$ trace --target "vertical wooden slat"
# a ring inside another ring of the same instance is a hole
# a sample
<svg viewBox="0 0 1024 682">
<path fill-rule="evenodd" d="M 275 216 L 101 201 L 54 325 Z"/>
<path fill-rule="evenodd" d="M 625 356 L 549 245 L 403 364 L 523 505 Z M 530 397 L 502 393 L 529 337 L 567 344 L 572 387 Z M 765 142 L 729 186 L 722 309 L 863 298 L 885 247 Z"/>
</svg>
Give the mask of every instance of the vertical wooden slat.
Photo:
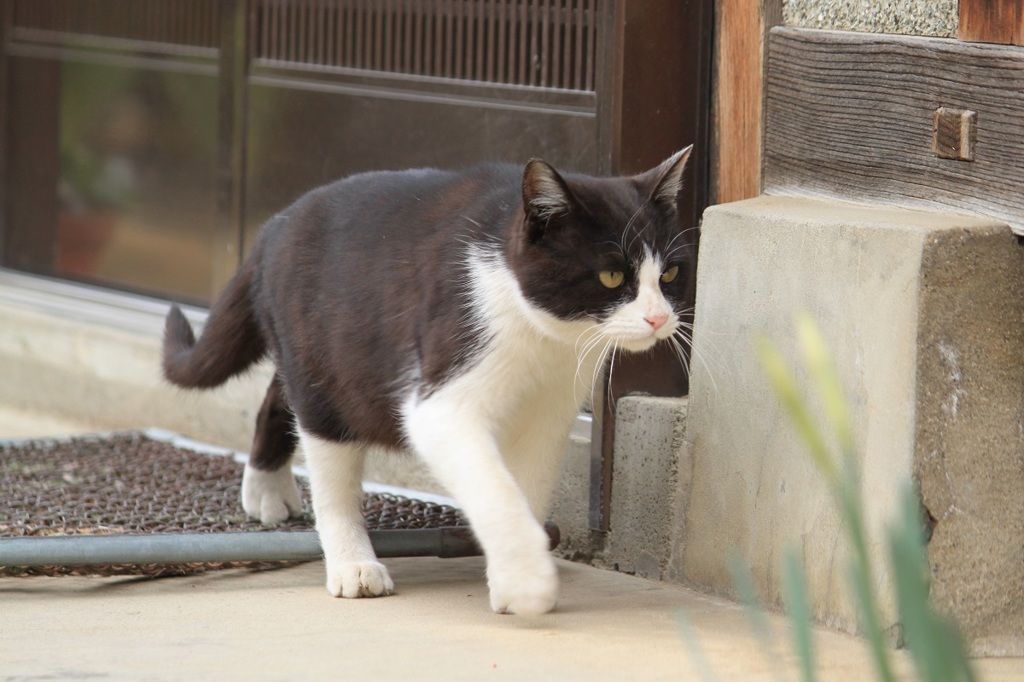
<svg viewBox="0 0 1024 682">
<path fill-rule="evenodd" d="M 540 34 L 539 61 L 539 75 L 538 84 L 542 87 L 549 87 L 549 71 L 551 64 L 551 60 L 549 52 L 550 48 L 550 37 L 549 33 L 551 26 L 549 12 L 551 8 L 549 0 L 538 0 L 538 10 L 540 14 L 538 24 Z"/>
<path fill-rule="evenodd" d="M 351 64 L 352 68 L 365 68 L 364 59 L 364 30 L 365 10 L 363 0 L 354 0 L 353 4 L 352 21 L 353 46 L 352 51 L 353 58 Z"/>
<path fill-rule="evenodd" d="M 183 9 L 181 0 L 169 0 L 170 6 L 171 21 L 169 23 L 168 42 L 177 43 L 181 43 L 185 35 L 185 24 L 182 9 Z"/>
<path fill-rule="evenodd" d="M 525 54 L 524 44 L 525 40 L 525 17 L 526 11 L 525 4 L 526 0 L 512 0 L 509 26 L 510 30 L 509 47 L 509 72 L 507 82 L 512 83 L 521 83 L 523 71 L 522 65 Z"/>
<path fill-rule="evenodd" d="M 575 47 L 574 73 L 573 76 L 573 89 L 580 90 L 584 89 L 583 64 L 583 52 L 585 40 L 584 41 L 586 22 L 586 4 L 587 0 L 575 0 L 576 4 L 576 19 L 574 43 Z"/>
<path fill-rule="evenodd" d="M 171 9 L 172 21 L 170 25 L 171 31 L 166 37 L 167 42 L 178 44 L 185 42 L 187 35 L 187 18 L 184 11 L 183 2 L 180 0 L 170 0 L 171 4 Z M 118 12 L 120 21 L 123 23 L 124 13 Z"/>
<path fill-rule="evenodd" d="M 418 32 L 422 37 L 422 45 L 416 54 L 420 64 L 416 73 L 425 74 L 432 73 L 434 23 L 436 16 L 436 12 L 433 8 L 433 4 L 425 0 L 415 0 L 420 20 L 421 26 Z"/>
<path fill-rule="evenodd" d="M 423 55 L 426 48 L 426 43 L 427 33 L 429 29 L 424 17 L 423 0 L 414 0 L 411 10 L 413 17 L 413 46 L 412 59 L 410 68 L 412 73 L 419 75 L 424 73 Z"/>
<path fill-rule="evenodd" d="M 298 19 L 298 36 L 296 61 L 303 63 L 316 64 L 316 17 L 319 0 L 291 0 L 297 2 L 300 12 Z"/>
<path fill-rule="evenodd" d="M 452 38 L 454 46 L 454 57 L 452 77 L 457 78 L 464 78 L 465 74 L 465 38 L 466 0 L 456 0 L 455 5 L 455 10 L 454 33 Z"/>
<path fill-rule="evenodd" d="M 338 58 L 337 51 L 340 47 L 340 36 L 336 33 L 337 25 L 336 16 L 339 11 L 339 2 L 324 2 L 324 8 L 322 18 L 322 26 L 324 45 L 324 63 L 329 65 L 336 66 L 338 62 Z"/>
<path fill-rule="evenodd" d="M 546 33 L 548 26 L 546 11 L 549 0 L 535 0 L 534 15 L 532 24 L 534 33 L 534 40 L 535 50 L 532 58 L 534 75 L 533 85 L 543 86 L 545 81 L 545 72 L 548 61 L 546 53 Z"/>
<path fill-rule="evenodd" d="M 460 0 L 459 5 L 460 9 L 459 34 L 457 41 L 457 49 L 459 66 L 458 78 L 467 80 L 472 78 L 475 56 L 473 43 L 474 37 L 475 4 L 479 0 Z"/>
<path fill-rule="evenodd" d="M 347 2 L 343 8 L 344 36 L 343 50 L 344 56 L 343 61 L 343 65 L 354 69 L 355 65 L 355 8 L 351 2 Z"/>
<path fill-rule="evenodd" d="M 493 82 L 496 79 L 494 74 L 496 59 L 497 33 L 497 23 L 496 4 L 495 0 L 488 0 L 485 12 L 486 16 L 486 22 L 484 42 L 487 46 L 482 72 L 482 80 Z"/>
<path fill-rule="evenodd" d="M 389 32 L 391 36 L 391 67 L 387 70 L 401 73 L 408 73 L 404 63 L 405 57 L 405 32 L 401 4 L 401 0 L 389 0 L 390 10 L 390 28 Z"/>
<path fill-rule="evenodd" d="M 442 0 L 435 0 L 432 4 L 433 9 L 430 13 L 433 26 L 432 37 L 432 49 L 429 54 L 431 55 L 430 62 L 430 74 L 440 76 L 443 72 L 443 24 L 445 20 L 441 4 Z"/>
<path fill-rule="evenodd" d="M 296 18 L 297 28 L 297 37 L 296 41 L 294 61 L 303 62 L 308 62 L 310 59 L 310 51 L 311 37 L 309 34 L 309 17 L 312 9 L 310 0 L 292 0 L 295 2 L 298 14 Z"/>
<path fill-rule="evenodd" d="M 211 3 L 209 11 L 210 13 L 208 20 L 208 40 L 210 46 L 216 46 L 219 27 L 220 27 L 221 15 L 220 11 L 221 7 L 219 3 Z M 251 43 L 254 37 L 250 37 L 249 48 L 251 51 L 252 47 Z"/>
<path fill-rule="evenodd" d="M 562 88 L 563 84 L 561 79 L 563 48 L 562 49 L 564 39 L 562 31 L 564 18 L 562 14 L 563 6 L 563 0 L 554 0 L 552 10 L 552 28 L 551 73 L 551 86 L 558 88 Z"/>
<path fill-rule="evenodd" d="M 384 71 L 393 71 L 393 48 L 394 50 L 392 6 L 391 0 L 378 0 L 379 28 L 379 47 L 381 54 L 381 60 L 377 68 Z"/>
<path fill-rule="evenodd" d="M 967 41 L 1020 45 L 1024 45 L 1024 0 L 959 0 L 958 6 L 959 18 L 959 39 Z"/>
<path fill-rule="evenodd" d="M 526 21 L 526 27 L 528 32 L 529 40 L 527 47 L 528 58 L 526 63 L 527 69 L 525 73 L 524 84 L 531 85 L 538 85 L 539 47 L 539 9 L 540 0 L 528 0 L 528 17 Z"/>
<path fill-rule="evenodd" d="M 509 44 L 508 40 L 509 28 L 509 0 L 496 0 L 497 45 L 496 50 L 495 70 L 493 80 L 506 83 L 508 79 L 507 69 Z"/>
<path fill-rule="evenodd" d="M 486 4 L 484 0 L 476 0 L 473 4 L 473 40 L 472 50 L 473 60 L 472 73 L 467 75 L 475 80 L 480 81 L 484 79 L 486 56 L 489 45 L 486 40 Z"/>
<path fill-rule="evenodd" d="M 390 45 L 387 51 L 390 56 L 390 62 L 387 67 L 387 71 L 403 72 L 403 52 L 404 38 L 400 5 L 400 0 L 387 0 L 388 13 L 386 31 Z"/>
<path fill-rule="evenodd" d="M 297 34 L 294 60 L 301 63 L 310 61 L 310 55 L 311 37 L 309 34 L 309 19 L 312 9 L 310 0 L 291 0 L 296 4 L 297 10 L 296 25 Z"/>
<path fill-rule="evenodd" d="M 717 180 L 713 201 L 719 204 L 758 196 L 761 190 L 762 130 L 762 110 L 765 37 L 768 29 L 781 19 L 781 0 L 766 0 L 762 3 L 750 3 L 743 0 L 716 0 L 716 84 L 713 107 L 715 122 L 711 127 L 716 134 L 715 166 L 711 176 Z"/>
<path fill-rule="evenodd" d="M 575 67 L 576 41 L 575 29 L 577 25 L 576 16 L 576 8 L 579 0 L 567 0 L 566 10 L 567 20 L 567 24 L 565 30 L 565 52 L 563 72 L 563 87 L 574 90 L 579 89 L 574 80 Z"/>
<path fill-rule="evenodd" d="M 518 83 L 522 85 L 529 83 L 529 0 L 519 0 L 519 19 L 516 25 L 517 34 L 515 43 L 518 54 L 516 74 L 513 83 Z"/>
<path fill-rule="evenodd" d="M 411 74 L 416 73 L 413 66 L 416 59 L 415 55 L 416 51 L 416 32 L 415 28 L 416 20 L 416 14 L 411 2 L 407 1 L 401 2 L 401 11 L 399 15 L 401 18 L 401 69 L 403 73 Z"/>
<path fill-rule="evenodd" d="M 276 15 L 276 30 L 272 38 L 272 43 L 270 47 L 275 59 L 280 60 L 286 60 L 287 56 L 286 50 L 287 46 L 288 16 L 289 10 L 285 0 L 274 0 L 277 4 L 275 15 Z"/>
<path fill-rule="evenodd" d="M 280 60 L 287 61 L 292 59 L 291 51 L 294 43 L 293 37 L 294 21 L 294 7 L 286 0 L 282 0 L 280 7 L 280 31 L 277 44 L 277 50 Z"/>
<path fill-rule="evenodd" d="M 323 33 L 324 25 L 323 19 L 324 5 L 323 0 L 312 0 L 312 6 L 309 15 L 309 37 L 310 45 L 308 51 L 308 59 L 313 63 L 320 65 L 325 64 L 324 53 L 325 46 Z"/>
<path fill-rule="evenodd" d="M 267 49 L 269 25 L 269 8 L 270 4 L 268 0 L 262 0 L 259 6 L 259 10 L 258 14 L 259 20 L 257 28 L 258 34 L 255 40 L 254 52 L 255 56 L 264 57 L 267 55 Z"/>
<path fill-rule="evenodd" d="M 594 54 L 597 35 L 596 0 L 588 0 L 587 4 L 588 6 L 586 14 L 586 34 L 587 38 L 586 42 L 584 55 L 588 56 Z M 583 89 L 590 91 L 595 89 L 595 64 L 593 59 L 585 58 L 585 62 L 583 70 L 585 77 L 583 85 Z"/>
<path fill-rule="evenodd" d="M 446 77 L 454 77 L 453 63 L 454 53 L 453 47 L 455 0 L 447 0 L 445 4 L 444 27 L 443 39 L 440 41 L 444 48 L 444 57 L 442 75 Z"/>
<path fill-rule="evenodd" d="M 271 29 L 269 33 L 269 39 L 266 54 L 274 59 L 280 59 L 279 48 L 282 39 L 281 28 L 281 14 L 283 10 L 278 0 L 273 0 L 273 4 L 271 10 Z"/>
<path fill-rule="evenodd" d="M 383 35 L 382 31 L 383 27 L 383 15 L 379 1 L 371 3 L 368 13 L 372 23 L 372 33 L 370 34 L 369 45 L 372 50 L 371 56 L 372 60 L 372 64 L 371 68 L 375 70 L 381 70 L 383 63 Z"/>
</svg>

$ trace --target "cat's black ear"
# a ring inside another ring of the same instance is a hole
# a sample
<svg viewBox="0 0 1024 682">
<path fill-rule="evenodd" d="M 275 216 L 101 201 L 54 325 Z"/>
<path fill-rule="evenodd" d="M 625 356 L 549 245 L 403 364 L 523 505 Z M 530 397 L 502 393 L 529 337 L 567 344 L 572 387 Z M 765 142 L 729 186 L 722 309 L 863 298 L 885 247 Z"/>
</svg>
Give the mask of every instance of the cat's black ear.
<svg viewBox="0 0 1024 682">
<path fill-rule="evenodd" d="M 677 207 L 678 195 L 681 189 L 684 170 L 693 148 L 692 144 L 673 155 L 657 167 L 646 173 L 642 176 L 646 181 L 651 182 L 653 188 L 650 196 L 652 200 L 661 202 L 673 208 Z"/>
<path fill-rule="evenodd" d="M 522 183 L 523 201 L 524 209 L 530 222 L 536 224 L 549 222 L 551 218 L 568 214 L 572 210 L 573 200 L 572 193 L 565 181 L 551 165 L 539 159 L 532 159 L 525 166 Z"/>
</svg>

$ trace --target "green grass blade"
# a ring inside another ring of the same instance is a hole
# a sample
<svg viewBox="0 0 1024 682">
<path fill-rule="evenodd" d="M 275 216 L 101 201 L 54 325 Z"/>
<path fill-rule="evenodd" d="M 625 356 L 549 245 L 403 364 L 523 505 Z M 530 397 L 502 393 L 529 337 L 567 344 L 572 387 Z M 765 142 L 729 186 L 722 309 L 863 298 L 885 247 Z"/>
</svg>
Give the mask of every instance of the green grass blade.
<svg viewBox="0 0 1024 682">
<path fill-rule="evenodd" d="M 929 599 L 928 565 L 921 533 L 918 499 L 910 487 L 902 492 L 900 522 L 890 530 L 889 539 L 890 556 L 894 571 L 899 611 L 909 649 L 920 679 L 929 682 L 960 682 L 974 680 L 974 674 L 958 631 L 953 624 L 935 611 Z"/>
<path fill-rule="evenodd" d="M 775 641 L 768 618 L 757 595 L 750 570 L 737 553 L 732 553 L 728 560 L 728 567 L 732 583 L 743 605 L 752 631 L 758 640 L 763 655 L 769 668 L 776 680 L 782 680 L 778 662 L 779 658 Z"/>
<path fill-rule="evenodd" d="M 852 549 L 846 573 L 860 614 L 863 632 L 875 663 L 877 680 L 893 682 L 890 648 L 883 631 L 868 548 L 857 454 L 851 417 L 831 355 L 818 328 L 808 314 L 800 314 L 796 321 L 797 336 L 803 359 L 840 452 L 839 461 L 834 458 L 822 431 L 818 428 L 790 370 L 778 352 L 765 338 L 758 339 L 757 348 L 763 367 L 784 408 L 829 487 Z M 962 640 L 954 623 L 937 613 L 928 598 L 928 566 L 921 530 L 917 497 L 911 492 L 904 495 L 900 523 L 889 532 L 888 546 L 902 626 L 920 679 L 930 682 L 972 682 L 976 679 Z M 786 556 L 782 578 L 804 681 L 813 680 L 814 661 L 806 594 L 798 557 L 791 553 Z"/>
<path fill-rule="evenodd" d="M 847 404 L 832 356 L 817 325 L 808 313 L 802 312 L 796 317 L 796 331 L 804 360 L 819 393 L 826 416 L 835 434 L 842 453 L 852 453 L 855 448 L 852 425 Z"/>
<path fill-rule="evenodd" d="M 803 440 L 819 470 L 830 486 L 836 486 L 839 481 L 839 472 L 824 439 L 799 392 L 795 379 L 782 357 L 766 338 L 759 338 L 756 343 L 762 366 L 798 434 Z"/>
<path fill-rule="evenodd" d="M 799 556 L 795 551 L 788 551 L 784 559 L 783 578 L 783 592 L 794 640 L 795 649 L 799 659 L 801 670 L 801 679 L 805 682 L 814 682 L 816 678 L 816 665 L 811 626 L 811 616 L 807 598 L 804 576 Z"/>
<path fill-rule="evenodd" d="M 889 648 L 879 621 L 870 576 L 865 570 L 861 562 L 856 558 L 851 558 L 848 567 L 848 578 L 854 593 L 855 600 L 862 617 L 863 635 L 867 640 L 869 651 L 875 664 L 877 678 L 883 682 L 895 682 L 889 655 Z"/>
<path fill-rule="evenodd" d="M 699 679 L 705 682 L 720 682 L 711 665 L 692 625 L 683 613 L 678 613 L 676 621 L 677 627 L 689 653 L 692 665 Z"/>
</svg>

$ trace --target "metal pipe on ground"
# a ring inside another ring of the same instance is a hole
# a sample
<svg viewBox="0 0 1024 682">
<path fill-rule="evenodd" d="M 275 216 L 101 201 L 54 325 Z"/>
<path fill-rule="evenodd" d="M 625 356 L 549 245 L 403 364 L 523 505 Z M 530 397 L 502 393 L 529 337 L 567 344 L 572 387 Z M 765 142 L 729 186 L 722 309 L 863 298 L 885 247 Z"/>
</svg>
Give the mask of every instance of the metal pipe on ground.
<svg viewBox="0 0 1024 682">
<path fill-rule="evenodd" d="M 260 561 L 307 561 L 321 558 L 322 552 L 316 531 L 233 532 L 132 535 L 78 535 L 0 539 L 0 566 L 55 566 L 194 563 Z M 464 526 L 428 529 L 370 530 L 369 535 L 378 558 L 431 556 L 450 558 L 480 555 L 481 551 L 469 529 Z M 559 543 L 559 529 L 550 523 L 545 525 L 553 548 Z"/>
<path fill-rule="evenodd" d="M 133 564 L 160 564 L 265 561 L 307 561 L 322 558 L 322 552 L 316 531 L 273 531 L 269 532 L 234 532 L 133 535 L 78 535 L 0 539 L 0 566 L 110 565 Z M 417 556 L 459 557 L 480 555 L 480 551 L 468 530 L 464 528 L 445 528 L 390 531 L 370 531 L 371 540 L 378 557 Z"/>
</svg>

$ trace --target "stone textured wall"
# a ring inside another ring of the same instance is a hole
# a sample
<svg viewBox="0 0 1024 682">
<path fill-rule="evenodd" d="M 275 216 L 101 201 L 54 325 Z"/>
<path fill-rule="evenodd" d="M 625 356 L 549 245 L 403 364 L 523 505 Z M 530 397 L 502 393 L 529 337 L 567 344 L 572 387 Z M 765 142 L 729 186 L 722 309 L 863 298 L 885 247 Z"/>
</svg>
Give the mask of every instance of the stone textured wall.
<svg viewBox="0 0 1024 682">
<path fill-rule="evenodd" d="M 783 16 L 785 25 L 797 27 L 940 37 L 955 37 L 958 29 L 957 0 L 783 0 Z"/>
</svg>

